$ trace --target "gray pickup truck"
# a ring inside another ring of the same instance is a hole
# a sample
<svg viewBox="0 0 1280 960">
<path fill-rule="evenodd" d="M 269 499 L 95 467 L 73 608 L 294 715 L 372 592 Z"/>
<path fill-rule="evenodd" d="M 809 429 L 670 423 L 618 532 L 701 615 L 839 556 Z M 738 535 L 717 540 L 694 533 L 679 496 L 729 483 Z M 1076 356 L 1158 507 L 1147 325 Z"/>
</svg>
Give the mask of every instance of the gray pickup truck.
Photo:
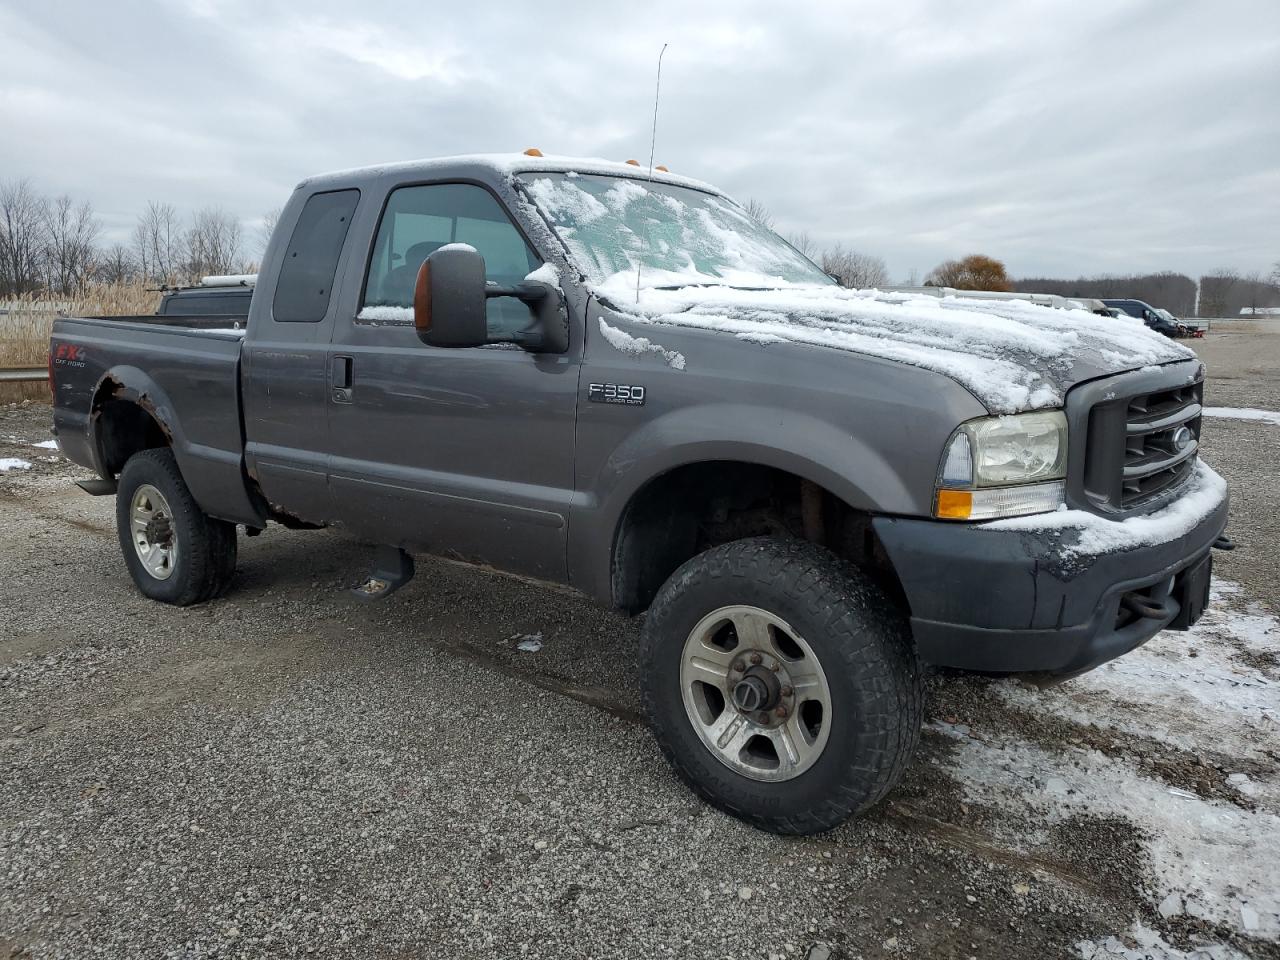
<svg viewBox="0 0 1280 960">
<path fill-rule="evenodd" d="M 134 583 L 145 596 L 180 606 L 219 597 L 234 578 L 238 530 L 255 537 L 269 525 L 336 529 L 377 547 L 375 568 L 356 593 L 383 598 L 413 575 L 412 553 L 435 553 L 575 588 L 616 610 L 645 615 L 642 695 L 659 743 L 679 775 L 711 803 L 765 829 L 799 834 L 827 829 L 884 798 L 906 769 L 922 728 L 924 666 L 1071 676 L 1131 650 L 1164 628 L 1187 629 L 1207 604 L 1211 548 L 1226 545 L 1226 484 L 1197 457 L 1204 369 L 1188 350 L 1131 322 L 1024 303 L 844 289 L 710 185 L 630 165 L 528 154 L 392 164 L 305 179 L 291 195 L 266 252 L 244 332 L 217 318 L 147 317 L 57 320 L 50 353 L 55 432 L 64 454 L 98 474 L 81 486 L 115 496 L 121 551 Z"/>
</svg>

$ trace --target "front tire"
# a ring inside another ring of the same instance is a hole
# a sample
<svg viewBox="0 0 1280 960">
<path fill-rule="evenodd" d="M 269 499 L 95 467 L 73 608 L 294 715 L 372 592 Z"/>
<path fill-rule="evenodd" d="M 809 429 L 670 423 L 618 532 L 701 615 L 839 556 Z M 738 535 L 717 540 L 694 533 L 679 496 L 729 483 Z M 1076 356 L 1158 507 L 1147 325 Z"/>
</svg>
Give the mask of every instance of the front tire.
<svg viewBox="0 0 1280 960">
<path fill-rule="evenodd" d="M 923 683 L 904 617 L 882 590 L 856 569 L 813 543 L 758 537 L 717 547 L 689 560 L 668 579 L 651 605 L 642 636 L 643 699 L 658 743 L 680 777 L 711 804 L 762 829 L 785 834 L 809 834 L 827 830 L 878 803 L 903 776 L 919 739 L 923 716 Z"/>
<path fill-rule="evenodd" d="M 129 458 L 119 478 L 116 501 L 118 534 L 125 562 L 136 586 L 146 597 L 165 603 L 186 607 L 221 595 L 229 585 L 237 561 L 236 525 L 206 516 L 199 508 L 186 485 L 171 450 L 162 448 L 142 451 Z"/>
</svg>

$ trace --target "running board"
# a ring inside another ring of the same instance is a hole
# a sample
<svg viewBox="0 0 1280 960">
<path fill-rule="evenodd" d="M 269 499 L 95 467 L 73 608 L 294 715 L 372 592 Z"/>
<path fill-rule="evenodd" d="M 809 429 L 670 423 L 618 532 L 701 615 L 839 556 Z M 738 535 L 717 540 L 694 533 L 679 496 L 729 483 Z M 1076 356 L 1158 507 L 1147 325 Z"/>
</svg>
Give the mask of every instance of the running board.
<svg viewBox="0 0 1280 960">
<path fill-rule="evenodd" d="M 75 484 L 88 494 L 94 496 L 105 496 L 117 494 L 118 485 L 117 481 L 98 478 L 92 479 L 75 481 Z"/>
<path fill-rule="evenodd" d="M 378 546 L 372 569 L 364 582 L 359 586 L 351 590 L 352 595 L 363 601 L 370 602 L 383 599 L 403 586 L 413 578 L 415 572 L 414 559 L 402 549 L 388 546 Z"/>
</svg>

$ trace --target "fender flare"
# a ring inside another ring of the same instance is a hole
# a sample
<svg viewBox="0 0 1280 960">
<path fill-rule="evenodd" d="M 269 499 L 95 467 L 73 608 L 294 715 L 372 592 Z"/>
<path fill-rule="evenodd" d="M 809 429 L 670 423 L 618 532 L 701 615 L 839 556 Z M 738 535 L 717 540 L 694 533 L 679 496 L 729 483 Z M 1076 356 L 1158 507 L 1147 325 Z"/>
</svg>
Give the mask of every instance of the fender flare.
<svg viewBox="0 0 1280 960">
<path fill-rule="evenodd" d="M 139 368 L 128 365 L 118 365 L 107 370 L 94 387 L 88 422 L 88 440 L 97 471 L 106 478 L 109 473 L 103 460 L 98 425 L 102 410 L 107 400 L 117 400 L 135 404 L 152 418 L 173 449 L 180 466 L 190 450 L 190 445 L 178 419 L 175 408 L 168 396 L 151 377 Z"/>
</svg>

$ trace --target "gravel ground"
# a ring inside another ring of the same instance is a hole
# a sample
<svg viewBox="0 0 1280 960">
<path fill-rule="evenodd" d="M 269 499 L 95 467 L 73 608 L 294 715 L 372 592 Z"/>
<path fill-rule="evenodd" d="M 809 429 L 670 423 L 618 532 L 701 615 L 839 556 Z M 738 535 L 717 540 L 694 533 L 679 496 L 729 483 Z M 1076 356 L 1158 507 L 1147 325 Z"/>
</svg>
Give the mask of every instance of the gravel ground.
<svg viewBox="0 0 1280 960">
<path fill-rule="evenodd" d="M 1139 676 L 1104 671 L 1045 691 L 1010 681 L 935 677 L 925 741 L 903 787 L 874 814 L 816 839 L 763 835 L 703 805 L 675 781 L 637 717 L 636 625 L 569 594 L 440 561 L 420 560 L 416 580 L 382 604 L 360 605 L 342 591 L 359 579 L 371 552 L 330 534 L 273 530 L 241 545 L 240 572 L 227 598 L 185 611 L 146 602 L 132 590 L 117 550 L 111 498 L 87 498 L 69 483 L 84 471 L 31 444 L 47 438 L 48 408 L 34 404 L 0 412 L 0 456 L 32 463 L 0 474 L 0 894 L 0 957 L 349 957 L 1014 957 L 1187 955 L 1280 957 L 1277 856 L 1280 851 L 1280 599 L 1277 536 L 1280 425 L 1220 419 L 1206 424 L 1205 455 L 1231 482 L 1235 553 L 1218 555 L 1219 611 L 1192 634 L 1163 634 L 1133 657 Z M 1210 404 L 1280 410 L 1280 335 L 1217 333 L 1195 344 L 1211 370 Z M 1185 688 L 1219 677 L 1252 699 L 1214 694 L 1203 709 L 1177 710 Z M 544 640 L 536 654 L 516 647 L 530 633 Z"/>
</svg>

